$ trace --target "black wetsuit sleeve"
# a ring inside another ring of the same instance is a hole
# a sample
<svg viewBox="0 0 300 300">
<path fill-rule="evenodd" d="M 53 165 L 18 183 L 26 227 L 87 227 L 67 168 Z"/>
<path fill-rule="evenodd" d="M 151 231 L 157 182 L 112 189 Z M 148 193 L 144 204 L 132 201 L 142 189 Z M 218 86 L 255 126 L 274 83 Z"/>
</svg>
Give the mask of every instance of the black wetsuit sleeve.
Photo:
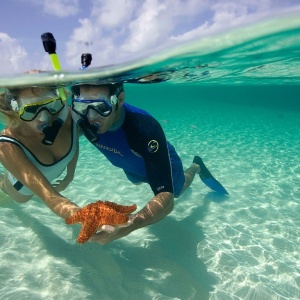
<svg viewBox="0 0 300 300">
<path fill-rule="evenodd" d="M 127 138 L 130 148 L 142 156 L 144 160 L 147 179 L 154 194 L 156 195 L 161 192 L 168 192 L 173 193 L 173 184 L 170 159 L 165 135 L 161 126 L 158 121 L 153 118 L 152 116 L 140 114 L 133 114 L 130 119 L 130 123 L 135 122 L 130 127 L 136 129 Z"/>
</svg>

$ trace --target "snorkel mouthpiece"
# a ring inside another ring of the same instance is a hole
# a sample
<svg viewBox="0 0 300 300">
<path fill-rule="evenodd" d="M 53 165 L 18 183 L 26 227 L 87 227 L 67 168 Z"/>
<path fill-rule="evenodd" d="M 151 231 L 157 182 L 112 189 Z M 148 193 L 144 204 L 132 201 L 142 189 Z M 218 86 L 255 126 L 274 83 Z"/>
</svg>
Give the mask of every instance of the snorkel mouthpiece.
<svg viewBox="0 0 300 300">
<path fill-rule="evenodd" d="M 53 122 L 52 126 L 47 126 L 41 131 L 43 132 L 45 136 L 42 141 L 43 144 L 48 145 L 52 145 L 58 133 L 64 122 L 62 119 L 58 118 Z"/>
<path fill-rule="evenodd" d="M 45 127 L 41 129 L 45 136 L 42 141 L 43 144 L 48 145 L 52 145 L 60 129 L 66 120 L 68 115 L 68 107 L 65 105 L 64 107 L 57 118 L 57 120 L 56 118 L 52 124 L 52 125 L 45 126 Z"/>
<path fill-rule="evenodd" d="M 96 142 L 98 139 L 98 138 L 97 134 L 96 134 L 98 130 L 98 126 L 93 124 L 91 124 L 86 120 L 81 118 L 78 120 L 78 124 L 82 130 L 86 138 L 92 143 Z"/>
</svg>

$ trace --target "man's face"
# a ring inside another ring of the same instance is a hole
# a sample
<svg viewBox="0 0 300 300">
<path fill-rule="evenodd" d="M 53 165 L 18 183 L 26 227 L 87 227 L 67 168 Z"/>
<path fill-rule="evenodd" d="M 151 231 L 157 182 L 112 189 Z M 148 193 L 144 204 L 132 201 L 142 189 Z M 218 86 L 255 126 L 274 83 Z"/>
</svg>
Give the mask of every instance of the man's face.
<svg viewBox="0 0 300 300">
<path fill-rule="evenodd" d="M 90 85 L 92 86 L 80 86 L 80 98 L 86 100 L 90 100 L 105 99 L 112 107 L 112 111 L 108 116 L 104 116 L 100 115 L 97 111 L 93 109 L 89 109 L 87 115 L 88 120 L 90 124 L 95 125 L 98 127 L 97 133 L 104 133 L 113 125 L 116 120 L 118 116 L 118 111 L 116 111 L 116 105 L 112 104 L 110 100 L 111 96 L 107 87 L 103 86 L 96 86 Z"/>
</svg>

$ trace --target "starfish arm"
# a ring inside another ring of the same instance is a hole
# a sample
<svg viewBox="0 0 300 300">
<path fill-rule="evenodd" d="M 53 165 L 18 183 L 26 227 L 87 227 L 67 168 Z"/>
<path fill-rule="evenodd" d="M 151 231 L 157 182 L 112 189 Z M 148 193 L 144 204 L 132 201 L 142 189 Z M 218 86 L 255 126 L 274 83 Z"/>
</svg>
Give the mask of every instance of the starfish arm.
<svg viewBox="0 0 300 300">
<path fill-rule="evenodd" d="M 101 222 L 99 222 L 99 226 L 102 225 L 115 225 L 127 223 L 128 219 L 127 215 L 123 214 L 120 213 L 110 208 L 104 207 L 102 211 L 102 213 L 100 217 Z"/>
<path fill-rule="evenodd" d="M 109 201 L 105 201 L 104 204 L 105 205 L 112 208 L 113 209 L 118 212 L 124 214 L 129 214 L 136 210 L 137 207 L 136 204 L 134 204 L 130 206 L 126 206 L 117 204 Z"/>
<path fill-rule="evenodd" d="M 70 217 L 66 219 L 66 223 L 70 225 L 76 223 L 83 223 L 82 228 L 79 234 L 77 239 L 78 243 L 84 243 L 87 241 L 96 233 L 97 229 L 103 225 L 123 225 L 127 223 L 129 219 L 128 215 L 136 209 L 136 205 L 127 206 L 119 205 L 115 203 L 108 201 L 104 202 L 100 200 L 96 202 L 88 204 L 82 208 Z"/>
<path fill-rule="evenodd" d="M 78 236 L 77 241 L 79 243 L 84 243 L 88 241 L 91 236 L 96 233 L 98 227 L 97 224 L 94 219 L 89 219 L 84 223 L 80 232 Z"/>
<path fill-rule="evenodd" d="M 66 224 L 70 225 L 73 224 L 82 222 L 82 219 L 80 211 L 82 210 L 80 210 L 78 211 L 68 218 L 66 218 Z"/>
</svg>

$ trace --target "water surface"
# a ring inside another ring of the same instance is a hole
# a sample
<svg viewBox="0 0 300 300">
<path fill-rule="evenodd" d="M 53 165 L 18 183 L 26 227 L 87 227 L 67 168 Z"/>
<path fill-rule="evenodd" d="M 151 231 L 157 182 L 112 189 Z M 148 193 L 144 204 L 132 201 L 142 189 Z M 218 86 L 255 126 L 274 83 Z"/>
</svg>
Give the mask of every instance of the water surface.
<svg viewBox="0 0 300 300">
<path fill-rule="evenodd" d="M 168 139 L 175 147 L 182 159 L 184 167 L 189 167 L 195 155 L 200 155 L 211 171 L 229 192 L 230 197 L 223 197 L 211 191 L 197 177 L 186 193 L 176 201 L 174 211 L 164 220 L 105 246 L 89 243 L 78 245 L 75 240 L 80 226 L 70 227 L 52 213 L 37 197 L 23 205 L 16 203 L 0 192 L 1 219 L 0 224 L 0 299 L 221 299 L 300 299 L 300 217 L 300 130 L 299 75 L 300 17 L 290 17 L 274 20 L 199 40 L 158 54 L 151 58 L 118 66 L 91 70 L 85 76 L 115 79 L 121 78 L 130 82 L 151 73 L 166 81 L 151 84 L 125 83 L 126 102 L 146 109 L 160 121 Z M 62 194 L 81 205 L 100 199 L 126 204 L 136 203 L 139 210 L 151 199 L 152 193 L 148 185 L 135 186 L 128 182 L 123 172 L 113 167 L 82 137 L 76 178 Z M 31 79 L 21 76 L 12 78 L 0 78 L 1 85 L 11 85 L 23 82 L 27 84 Z M 53 82 L 53 76 L 35 76 L 36 81 Z M 78 76 L 78 72 L 67 76 Z"/>
</svg>

